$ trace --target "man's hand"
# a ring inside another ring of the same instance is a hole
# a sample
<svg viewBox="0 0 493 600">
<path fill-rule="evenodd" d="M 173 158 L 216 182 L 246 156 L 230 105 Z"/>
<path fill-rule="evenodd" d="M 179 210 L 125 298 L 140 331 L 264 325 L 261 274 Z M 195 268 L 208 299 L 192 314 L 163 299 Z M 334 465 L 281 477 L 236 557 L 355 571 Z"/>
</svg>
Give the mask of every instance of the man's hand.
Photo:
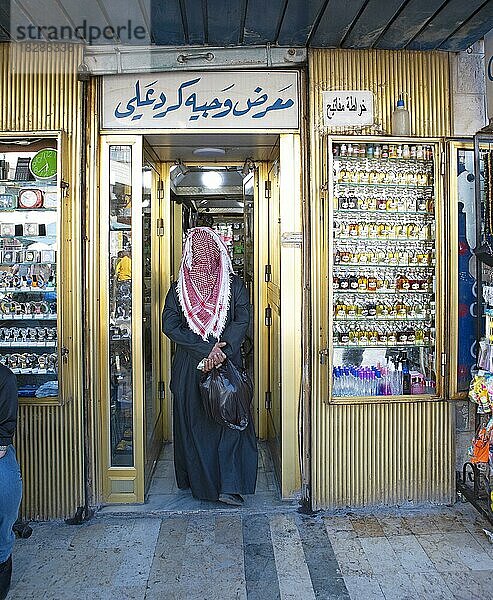
<svg viewBox="0 0 493 600">
<path fill-rule="evenodd" d="M 7 451 L 1 451 L 0 454 L 0 459 L 4 457 L 6 455 Z"/>
<path fill-rule="evenodd" d="M 227 342 L 217 342 L 214 346 L 207 358 L 213 361 L 213 366 L 218 366 L 223 363 L 227 356 L 222 352 L 221 348 L 225 346 Z"/>
<path fill-rule="evenodd" d="M 203 371 L 207 372 L 218 366 L 222 364 L 226 358 L 226 355 L 222 352 L 221 348 L 225 346 L 227 342 L 217 342 L 214 346 L 209 355 L 204 361 Z"/>
</svg>

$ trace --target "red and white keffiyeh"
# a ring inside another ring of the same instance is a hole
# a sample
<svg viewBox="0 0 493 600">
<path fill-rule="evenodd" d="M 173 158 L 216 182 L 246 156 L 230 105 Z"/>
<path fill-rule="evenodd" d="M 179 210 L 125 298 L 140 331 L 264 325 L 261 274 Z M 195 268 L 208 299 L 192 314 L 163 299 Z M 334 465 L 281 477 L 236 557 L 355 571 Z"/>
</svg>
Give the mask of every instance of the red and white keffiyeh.
<svg viewBox="0 0 493 600">
<path fill-rule="evenodd" d="M 209 227 L 197 227 L 190 230 L 185 241 L 179 274 L 177 291 L 180 304 L 190 329 L 206 341 L 210 335 L 219 340 L 225 326 L 230 302 L 231 285 L 230 276 L 233 272 L 232 264 L 227 248 L 218 234 Z"/>
</svg>

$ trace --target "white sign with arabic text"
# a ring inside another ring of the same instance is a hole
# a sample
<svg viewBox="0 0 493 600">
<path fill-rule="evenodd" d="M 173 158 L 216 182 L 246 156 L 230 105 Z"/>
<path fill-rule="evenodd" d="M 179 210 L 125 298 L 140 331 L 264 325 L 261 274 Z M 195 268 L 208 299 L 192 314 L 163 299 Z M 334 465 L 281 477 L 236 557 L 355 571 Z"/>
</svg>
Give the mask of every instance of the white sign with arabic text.
<svg viewBox="0 0 493 600">
<path fill-rule="evenodd" d="M 373 93 L 370 91 L 341 90 L 337 91 L 325 91 L 322 93 L 323 99 L 323 112 L 324 126 L 329 127 L 352 126 L 366 126 L 374 124 Z"/>
<path fill-rule="evenodd" d="M 102 127 L 110 129 L 227 129 L 297 129 L 299 125 L 299 90 L 298 73 L 293 71 L 244 71 L 240 72 L 201 72 L 123 75 L 106 76 L 103 81 L 103 106 Z"/>
</svg>

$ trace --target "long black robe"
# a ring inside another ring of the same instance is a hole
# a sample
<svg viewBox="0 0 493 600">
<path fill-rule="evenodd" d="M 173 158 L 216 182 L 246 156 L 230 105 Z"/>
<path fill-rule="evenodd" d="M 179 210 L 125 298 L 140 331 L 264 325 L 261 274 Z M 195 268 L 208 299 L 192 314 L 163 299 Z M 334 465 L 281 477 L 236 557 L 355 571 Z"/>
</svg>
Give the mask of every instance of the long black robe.
<svg viewBox="0 0 493 600">
<path fill-rule="evenodd" d="M 173 394 L 174 460 L 177 483 L 180 489 L 191 488 L 194 497 L 205 500 L 217 501 L 220 493 L 237 494 L 253 494 L 255 490 L 258 460 L 256 438 L 252 420 L 243 432 L 224 427 L 209 419 L 204 410 L 198 385 L 202 371 L 197 369 L 198 363 L 209 355 L 216 340 L 212 338 L 206 342 L 189 328 L 178 300 L 176 284 L 173 284 L 168 292 L 162 317 L 163 332 L 177 345 L 172 367 L 170 388 Z M 250 322 L 250 307 L 248 293 L 241 279 L 233 274 L 231 281 L 231 300 L 225 328 L 220 340 L 228 344 L 221 349 L 234 364 L 241 366 L 241 346 Z"/>
</svg>

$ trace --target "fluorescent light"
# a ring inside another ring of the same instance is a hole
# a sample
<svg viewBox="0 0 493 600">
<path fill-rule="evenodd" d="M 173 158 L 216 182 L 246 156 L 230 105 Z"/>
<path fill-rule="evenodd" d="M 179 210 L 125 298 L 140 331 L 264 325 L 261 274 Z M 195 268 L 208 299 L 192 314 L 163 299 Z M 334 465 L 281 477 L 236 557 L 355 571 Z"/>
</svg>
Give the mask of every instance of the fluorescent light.
<svg viewBox="0 0 493 600">
<path fill-rule="evenodd" d="M 205 187 L 212 189 L 216 189 L 222 186 L 223 181 L 223 177 L 219 172 L 215 171 L 205 171 L 202 175 L 202 182 Z"/>
</svg>

